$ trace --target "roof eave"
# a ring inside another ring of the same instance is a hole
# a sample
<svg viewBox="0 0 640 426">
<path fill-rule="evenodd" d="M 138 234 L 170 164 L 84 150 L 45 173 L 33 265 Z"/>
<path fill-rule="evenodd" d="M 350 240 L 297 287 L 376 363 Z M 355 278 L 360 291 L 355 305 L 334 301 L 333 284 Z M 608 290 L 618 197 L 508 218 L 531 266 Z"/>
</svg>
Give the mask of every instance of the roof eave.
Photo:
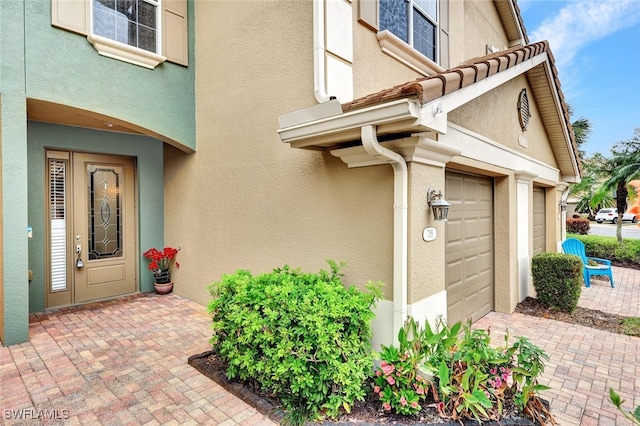
<svg viewBox="0 0 640 426">
<path fill-rule="evenodd" d="M 379 135 L 398 133 L 407 133 L 424 132 L 430 130 L 420 123 L 420 105 L 416 99 L 400 99 L 344 113 L 338 114 L 280 128 L 278 133 L 282 142 L 288 143 L 294 148 L 306 148 L 325 149 L 343 145 L 360 140 L 360 128 L 365 125 L 376 125 Z"/>
</svg>

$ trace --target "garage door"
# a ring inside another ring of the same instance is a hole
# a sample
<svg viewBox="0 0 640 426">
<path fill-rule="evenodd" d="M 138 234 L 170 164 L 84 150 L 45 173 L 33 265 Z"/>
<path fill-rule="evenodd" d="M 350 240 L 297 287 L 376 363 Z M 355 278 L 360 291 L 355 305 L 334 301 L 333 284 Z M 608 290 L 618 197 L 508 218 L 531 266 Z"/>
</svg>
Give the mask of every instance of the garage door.
<svg viewBox="0 0 640 426">
<path fill-rule="evenodd" d="M 545 252 L 545 210 L 545 190 L 542 188 L 533 188 L 533 219 L 532 217 L 533 224 L 533 255 Z"/>
<path fill-rule="evenodd" d="M 448 305 L 448 323 L 453 324 L 471 317 L 472 321 L 476 321 L 489 312 L 494 309 L 493 248 L 493 183 L 491 179 L 469 175 L 447 172 L 446 177 L 445 198 L 451 205 L 446 226 L 446 285 Z"/>
</svg>

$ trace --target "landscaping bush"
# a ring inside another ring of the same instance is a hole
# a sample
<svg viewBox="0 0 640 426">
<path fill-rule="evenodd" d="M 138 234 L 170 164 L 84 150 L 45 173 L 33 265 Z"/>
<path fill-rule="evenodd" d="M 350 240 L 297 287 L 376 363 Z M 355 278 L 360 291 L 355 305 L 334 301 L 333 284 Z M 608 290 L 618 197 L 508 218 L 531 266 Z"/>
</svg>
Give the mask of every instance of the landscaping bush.
<svg viewBox="0 0 640 426">
<path fill-rule="evenodd" d="M 590 228 L 590 221 L 585 218 L 568 218 L 566 221 L 567 232 L 575 234 L 587 235 Z"/>
<path fill-rule="evenodd" d="M 500 348 L 491 347 L 489 333 L 481 329 L 472 330 L 470 322 L 464 326 L 459 322 L 449 328 L 442 323 L 438 324 L 439 332 L 434 332 L 427 322 L 424 328 L 419 328 L 414 320 L 410 318 L 398 335 L 399 346 L 383 347 L 380 367 L 376 372 L 374 392 L 381 402 L 383 410 L 407 415 L 419 412 L 421 403 L 430 403 L 435 406 L 442 417 L 460 421 L 473 418 L 480 423 L 485 420 L 501 420 L 507 400 L 512 401 L 521 412 L 540 424 L 552 421 L 552 416 L 538 397 L 538 392 L 549 388 L 538 384 L 538 376 L 544 372 L 544 361 L 549 359 L 544 351 L 523 337 L 519 337 L 513 345 L 509 346 L 509 336 L 505 336 L 505 346 Z M 462 327 L 462 336 L 458 335 Z"/>
<path fill-rule="evenodd" d="M 340 270 L 344 265 L 329 261 L 331 272 L 321 271 L 317 274 L 304 273 L 288 266 L 254 277 L 250 272 L 240 270 L 233 274 L 223 276 L 222 281 L 213 284 L 208 288 L 214 299 L 207 308 L 213 315 L 213 336 L 210 341 L 222 361 L 228 364 L 226 372 L 228 377 L 257 382 L 262 389 L 279 397 L 291 423 L 301 423 L 307 418 L 318 419 L 325 415 L 335 418 L 342 409 L 349 411 L 356 400 L 362 400 L 367 393 L 365 383 L 372 373 L 374 355 L 371 344 L 371 322 L 375 316 L 371 309 L 380 296 L 380 283 L 369 283 L 365 292 L 352 287 L 347 288 L 342 284 Z"/>
<path fill-rule="evenodd" d="M 532 267 L 533 283 L 537 296 L 538 300 L 546 306 L 556 308 L 564 312 L 572 313 L 578 305 L 578 301 L 583 283 L 582 262 L 577 256 L 560 253 L 549 253 L 536 254 L 532 259 Z"/>
<path fill-rule="evenodd" d="M 592 257 L 596 257 L 611 260 L 613 264 L 617 266 L 628 267 L 636 269 L 640 269 L 640 239 L 635 239 L 625 238 L 620 245 L 615 237 L 610 237 L 590 235 L 589 236 L 581 235 L 569 235 L 568 233 L 567 238 L 575 238 L 581 241 L 585 244 L 585 251 L 587 256 Z"/>
</svg>

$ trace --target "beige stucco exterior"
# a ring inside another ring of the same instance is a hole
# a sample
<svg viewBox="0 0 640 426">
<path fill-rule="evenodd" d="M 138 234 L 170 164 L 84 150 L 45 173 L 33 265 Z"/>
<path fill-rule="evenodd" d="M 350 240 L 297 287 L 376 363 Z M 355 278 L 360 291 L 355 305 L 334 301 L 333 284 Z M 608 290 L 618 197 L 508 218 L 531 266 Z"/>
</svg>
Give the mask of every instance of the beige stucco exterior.
<svg viewBox="0 0 640 426">
<path fill-rule="evenodd" d="M 457 61 L 451 63 L 456 65 L 475 57 L 490 53 L 486 51 L 487 46 L 494 47 L 501 50 L 509 46 L 508 39 L 499 16 L 493 3 L 488 1 L 452 1 L 450 4 L 451 11 L 453 16 L 463 17 L 455 22 L 461 26 L 453 28 L 460 34 L 464 34 L 464 55 Z M 460 13 L 458 9 L 463 9 L 464 13 Z"/>
<path fill-rule="evenodd" d="M 521 76 L 502 85 L 453 111 L 449 115 L 449 120 L 477 133 L 485 136 L 515 151 L 557 168 L 557 163 L 552 150 L 548 142 L 547 137 L 535 99 L 532 95 L 533 92 L 525 76 Z M 530 100 L 531 117 L 526 131 L 522 130 L 519 122 L 517 105 L 519 93 L 522 89 L 526 89 Z M 523 137 L 526 141 L 520 141 Z"/>
<path fill-rule="evenodd" d="M 198 22 L 218 22 L 214 25 L 196 25 L 196 54 L 201 72 L 196 76 L 198 153 L 189 156 L 167 147 L 165 182 L 168 200 L 165 214 L 167 244 L 181 247 L 182 268 L 176 272 L 176 292 L 203 303 L 210 299 L 204 288 L 225 273 L 246 268 L 257 274 L 285 264 L 311 270 L 326 268 L 325 258 L 347 262 L 346 281 L 361 286 L 369 279 L 391 283 L 392 201 L 391 169 L 384 167 L 350 170 L 338 159 L 326 153 L 295 150 L 280 141 L 277 132 L 279 114 L 314 103 L 311 39 L 311 2 L 195 2 Z M 391 288 L 388 284 L 384 290 L 386 297 L 391 298 Z"/>
<path fill-rule="evenodd" d="M 309 270 L 326 269 L 325 258 L 347 262 L 345 282 L 362 287 L 369 280 L 386 282 L 376 324 L 377 342 L 388 342 L 395 334 L 390 317 L 398 307 L 393 299 L 395 281 L 394 240 L 399 237 L 394 229 L 394 173 L 388 164 L 349 168 L 332 150 L 292 149 L 280 133 L 279 116 L 319 104 L 314 95 L 313 16 L 312 1 L 228 2 L 195 2 L 196 30 L 196 94 L 197 152 L 191 155 L 165 146 L 165 244 L 180 247 L 181 268 L 175 272 L 175 292 L 204 304 L 210 301 L 205 286 L 240 268 L 262 273 L 285 264 Z M 446 114 L 446 128 L 422 136 L 451 152 L 447 158 L 403 151 L 408 166 L 407 245 L 407 313 L 423 319 L 446 313 L 445 222 L 434 222 L 425 198 L 427 188 L 444 189 L 446 170 L 462 171 L 493 178 L 493 267 L 496 311 L 511 312 L 524 296 L 520 289 L 530 262 L 532 185 L 546 186 L 546 249 L 555 250 L 563 232 L 557 204 L 562 194 L 556 188 L 562 178 L 527 76 L 519 74 Z M 348 63 L 353 77 L 353 99 L 425 76 L 382 51 L 376 32 L 358 22 L 357 1 L 345 2 L 353 8 L 353 61 Z M 486 54 L 487 44 L 503 50 L 509 42 L 494 3 L 450 1 L 450 64 L 454 66 Z M 523 87 L 528 91 L 532 117 L 526 132 L 519 125 L 517 106 L 518 96 Z M 427 242 L 422 238 L 425 227 L 434 227 L 439 237 Z M 362 142 L 352 138 L 335 147 L 357 146 Z M 415 140 L 421 137 L 404 134 L 400 137 Z M 404 143 L 396 139 L 388 147 Z"/>
</svg>

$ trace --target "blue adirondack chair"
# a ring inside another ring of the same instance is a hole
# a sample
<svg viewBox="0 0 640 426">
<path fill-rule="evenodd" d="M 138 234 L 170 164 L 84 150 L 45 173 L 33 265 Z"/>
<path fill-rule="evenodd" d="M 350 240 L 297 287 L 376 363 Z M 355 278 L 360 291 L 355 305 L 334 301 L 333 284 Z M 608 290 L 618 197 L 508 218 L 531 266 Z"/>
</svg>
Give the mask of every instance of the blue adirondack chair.
<svg viewBox="0 0 640 426">
<path fill-rule="evenodd" d="M 604 259 L 589 257 L 586 256 L 584 243 L 574 238 L 568 238 L 562 244 L 562 246 L 564 253 L 578 256 L 582 260 L 584 279 L 586 287 L 590 287 L 590 277 L 596 275 L 604 275 L 609 277 L 611 287 L 614 287 L 614 284 L 611 265 L 611 261 Z M 589 265 L 589 260 L 593 260 L 599 264 L 596 266 Z"/>
</svg>

